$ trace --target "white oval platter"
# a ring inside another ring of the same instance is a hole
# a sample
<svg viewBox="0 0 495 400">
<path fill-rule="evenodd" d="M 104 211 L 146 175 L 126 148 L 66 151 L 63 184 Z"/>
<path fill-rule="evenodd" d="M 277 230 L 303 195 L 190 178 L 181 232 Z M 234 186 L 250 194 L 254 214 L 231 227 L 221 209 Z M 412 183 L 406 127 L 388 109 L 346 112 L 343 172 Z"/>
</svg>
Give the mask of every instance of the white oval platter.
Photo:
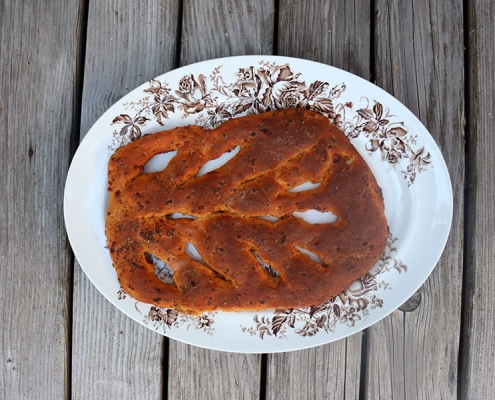
<svg viewBox="0 0 495 400">
<path fill-rule="evenodd" d="M 403 105 L 393 97 L 369 82 L 347 72 L 326 65 L 305 60 L 275 56 L 241 56 L 206 61 L 174 70 L 145 83 L 128 94 L 106 111 L 85 136 L 74 157 L 67 178 L 64 197 L 64 214 L 69 239 L 76 257 L 87 276 L 102 294 L 125 314 L 155 331 L 174 339 L 205 348 L 235 352 L 258 353 L 280 352 L 313 347 L 343 338 L 360 331 L 380 320 L 396 309 L 417 290 L 433 270 L 445 246 L 451 226 L 453 203 L 449 174 L 441 153 L 434 140 L 418 119 Z M 105 217 L 107 202 L 107 164 L 113 150 L 141 136 L 174 127 L 195 124 L 213 128 L 228 119 L 252 113 L 289 107 L 305 107 L 322 113 L 341 129 L 368 163 L 383 191 L 390 232 L 388 245 L 382 258 L 372 270 L 340 295 L 323 304 L 301 309 L 273 310 L 258 312 L 216 312 L 193 316 L 137 302 L 121 289 L 106 246 Z"/>
</svg>

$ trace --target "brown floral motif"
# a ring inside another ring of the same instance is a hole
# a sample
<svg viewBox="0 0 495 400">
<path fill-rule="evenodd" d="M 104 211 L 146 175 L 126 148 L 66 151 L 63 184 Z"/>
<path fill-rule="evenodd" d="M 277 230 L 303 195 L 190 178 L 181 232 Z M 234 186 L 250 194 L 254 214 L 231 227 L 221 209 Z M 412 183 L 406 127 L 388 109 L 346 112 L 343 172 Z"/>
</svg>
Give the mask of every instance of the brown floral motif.
<svg viewBox="0 0 495 400">
<path fill-rule="evenodd" d="M 142 136 L 141 128 L 150 119 L 145 116 L 152 116 L 160 126 L 171 114 L 181 110 L 183 118 L 197 114 L 196 123 L 206 128 L 214 128 L 229 119 L 244 114 L 249 114 L 294 107 L 310 109 L 325 115 L 351 139 L 355 138 L 362 134 L 369 140 L 366 144 L 366 149 L 371 153 L 380 151 L 382 161 L 394 167 L 405 159 L 409 162 L 402 172 L 409 185 L 413 184 L 418 173 L 424 171 L 431 162 L 431 155 L 423 147 L 418 150 L 413 149 L 417 136 L 410 134 L 402 122 L 394 122 L 395 116 L 378 101 L 373 101 L 372 107 L 368 98 L 366 108 L 357 109 L 353 121 L 345 121 L 346 108 L 352 110 L 353 102 L 335 103 L 347 87 L 343 82 L 332 87 L 329 83 L 317 80 L 308 84 L 301 79 L 301 74 L 293 71 L 289 64 L 279 65 L 273 62 L 260 62 L 258 67 L 250 66 L 239 68 L 232 83 L 225 83 L 220 66 L 214 68 L 209 77 L 211 83 L 209 88 L 206 76 L 202 74 L 187 74 L 180 79 L 176 89 L 173 93 L 168 84 L 154 79 L 149 82 L 149 87 L 143 91 L 149 95 L 136 102 L 128 102 L 125 106 L 138 111 L 134 119 L 125 113 L 114 118 L 113 123 L 121 123 L 125 125 L 118 131 L 113 134 L 119 142 L 111 146 L 111 150 Z M 216 92 L 225 99 L 221 102 L 218 97 L 213 97 Z"/>
<path fill-rule="evenodd" d="M 142 133 L 140 127 L 144 125 L 149 119 L 143 116 L 138 115 L 133 118 L 126 114 L 121 114 L 113 119 L 112 124 L 116 124 L 119 123 L 124 125 L 118 133 L 121 137 L 128 137 L 130 141 L 134 140 L 142 136 Z"/>
<path fill-rule="evenodd" d="M 202 329 L 207 333 L 211 333 L 213 330 L 212 325 L 214 322 L 214 320 L 211 314 L 204 313 L 197 317 L 192 319 L 192 324 L 188 325 L 190 326 L 192 325 L 197 329 Z"/>
<path fill-rule="evenodd" d="M 255 326 L 245 327 L 241 325 L 241 330 L 252 335 L 258 335 L 262 339 L 266 336 L 273 336 L 285 339 L 289 329 L 304 337 L 310 337 L 322 330 L 328 333 L 333 331 L 338 323 L 343 323 L 353 328 L 357 321 L 365 320 L 369 314 L 369 310 L 382 307 L 383 301 L 374 294 L 378 289 L 390 289 L 390 285 L 384 281 L 379 281 L 378 276 L 388 271 L 395 270 L 399 273 L 407 271 L 407 266 L 392 256 L 397 250 L 394 243 L 398 240 L 389 235 L 385 252 L 379 261 L 369 273 L 353 284 L 339 295 L 320 305 L 297 309 L 275 309 L 273 316 L 254 316 Z"/>
<path fill-rule="evenodd" d="M 119 291 L 117 293 L 119 301 L 120 300 L 124 300 L 126 298 L 127 294 L 123 288 L 121 287 Z"/>
<path fill-rule="evenodd" d="M 352 120 L 345 121 L 346 110 L 353 110 L 353 102 L 339 103 L 335 102 L 347 88 L 344 83 L 332 86 L 327 82 L 317 80 L 308 84 L 301 79 L 301 74 L 294 71 L 289 64 L 279 65 L 273 62 L 260 62 L 258 67 L 250 66 L 238 69 L 232 82 L 226 83 L 221 72 L 222 66 L 214 68 L 208 79 L 204 74 L 187 74 L 180 79 L 176 90 L 172 91 L 167 83 L 154 79 L 149 82 L 149 87 L 143 91 L 148 95 L 138 101 L 125 104 L 126 108 L 133 108 L 138 114 L 133 118 L 126 114 L 118 115 L 112 122 L 125 125 L 113 134 L 118 142 L 111 146 L 111 150 L 142 136 L 141 128 L 152 115 L 159 125 L 164 125 L 164 121 L 173 113 L 181 111 L 183 117 L 197 115 L 196 123 L 206 128 L 214 128 L 229 119 L 244 114 L 258 113 L 278 109 L 296 107 L 310 109 L 325 115 L 351 139 L 364 135 L 367 139 L 366 148 L 371 154 L 379 150 L 382 161 L 394 167 L 406 161 L 408 166 L 402 171 L 409 186 L 413 184 L 419 172 L 425 171 L 431 160 L 431 155 L 422 147 L 415 151 L 417 135 L 410 134 L 403 123 L 395 121 L 395 116 L 379 102 L 374 100 L 372 106 L 368 98 L 366 107 L 357 109 Z M 214 97 L 215 92 L 220 96 Z"/>
<path fill-rule="evenodd" d="M 201 330 L 205 333 L 212 335 L 214 331 L 214 318 L 216 314 L 215 312 L 211 313 L 204 313 L 198 316 L 196 315 L 190 315 L 181 313 L 175 309 L 171 308 L 163 308 L 152 305 L 149 310 L 144 316 L 143 322 L 147 325 L 152 324 L 156 331 L 161 328 L 164 333 L 165 333 L 167 329 L 178 328 L 185 325 L 187 329 L 193 328 L 196 330 Z M 138 306 L 139 303 L 136 303 L 135 308 L 142 316 L 143 313 Z"/>
<path fill-rule="evenodd" d="M 166 309 L 154 306 L 151 306 L 149 313 L 145 317 L 145 321 L 153 321 L 155 325 L 158 324 L 165 324 L 170 328 L 177 321 L 178 313 L 175 309 L 169 308 Z"/>
<path fill-rule="evenodd" d="M 177 328 L 182 325 L 186 325 L 188 329 L 192 327 L 197 330 L 201 330 L 210 335 L 213 334 L 214 330 L 213 324 L 216 313 L 204 313 L 198 316 L 179 313 L 176 309 L 159 307 L 152 305 L 149 310 L 144 316 L 144 323 L 147 325 L 151 323 L 157 331 L 160 327 L 165 333 L 168 328 Z M 126 300 L 127 294 L 123 288 L 120 288 L 117 294 L 119 300 Z M 135 305 L 136 310 L 143 316 L 143 313 L 138 306 L 139 302 L 138 301 Z"/>
<path fill-rule="evenodd" d="M 261 62 L 258 68 L 252 66 L 245 68 L 240 68 L 236 74 L 236 78 L 233 83 L 225 84 L 219 67 L 215 68 L 209 78 L 213 83 L 212 91 L 216 91 L 226 97 L 226 101 L 220 103 L 213 109 L 207 110 L 208 116 L 198 118 L 198 124 L 207 127 L 214 127 L 228 119 L 243 113 L 248 114 L 265 112 L 276 109 L 293 108 L 307 108 L 324 114 L 335 123 L 336 115 L 333 102 L 345 89 L 345 84 L 340 84 L 331 88 L 327 82 L 316 81 L 308 85 L 300 79 L 300 73 L 295 73 L 288 64 L 281 65 Z"/>
<path fill-rule="evenodd" d="M 179 87 L 175 92 L 178 97 L 177 100 L 180 104 L 179 109 L 184 112 L 184 117 L 192 114 L 196 114 L 201 112 L 207 108 L 213 107 L 213 101 L 210 94 L 207 92 L 206 81 L 205 77 L 201 74 L 198 75 L 197 80 L 192 73 L 183 77 L 179 82 Z"/>
<path fill-rule="evenodd" d="M 431 156 L 423 147 L 416 151 L 411 147 L 416 144 L 417 135 L 410 135 L 407 129 L 402 122 L 393 122 L 392 120 L 395 116 L 391 114 L 389 109 L 384 109 L 382 104 L 376 101 L 371 108 L 368 99 L 368 104 L 366 108 L 358 109 L 354 124 L 348 124 L 346 134 L 353 139 L 363 133 L 369 140 L 366 144 L 366 150 L 372 153 L 379 150 L 381 156 L 381 160 L 391 165 L 399 164 L 404 159 L 410 160 L 405 170 L 401 171 L 409 186 L 413 184 L 416 178 L 417 173 L 424 171 L 431 162 Z"/>
<path fill-rule="evenodd" d="M 165 84 L 155 79 L 153 79 L 149 81 L 150 86 L 148 89 L 144 89 L 144 92 L 155 94 L 164 95 L 168 95 L 170 92 L 170 88 Z"/>
</svg>

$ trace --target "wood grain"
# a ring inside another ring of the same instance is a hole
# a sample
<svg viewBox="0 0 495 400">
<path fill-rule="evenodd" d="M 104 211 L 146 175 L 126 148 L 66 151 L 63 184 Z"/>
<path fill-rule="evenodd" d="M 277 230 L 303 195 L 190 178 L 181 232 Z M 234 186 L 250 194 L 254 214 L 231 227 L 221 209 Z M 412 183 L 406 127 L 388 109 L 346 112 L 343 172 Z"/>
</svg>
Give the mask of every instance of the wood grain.
<svg viewBox="0 0 495 400">
<path fill-rule="evenodd" d="M 170 341 L 170 366 L 168 384 L 168 399 L 202 399 L 206 400 L 227 399 L 260 399 L 260 383 L 261 357 L 253 355 L 244 355 L 233 353 L 228 353 L 202 349 L 175 341 Z"/>
<path fill-rule="evenodd" d="M 340 340 L 336 342 L 310 349 L 292 352 L 268 355 L 266 399 L 285 399 L 289 400 L 312 399 L 359 399 L 361 347 L 361 340 L 362 332 L 347 339 Z"/>
<path fill-rule="evenodd" d="M 101 295 L 76 263 L 77 272 L 74 281 L 75 288 L 73 313 L 74 323 L 72 356 L 73 362 L 72 399 L 162 399 L 163 345 L 163 337 L 132 320 L 111 304 Z"/>
<path fill-rule="evenodd" d="M 218 0 L 213 2 L 197 0 L 184 0 L 183 5 L 184 16 L 183 21 L 181 57 L 180 61 L 181 65 L 186 65 L 200 61 L 214 58 L 252 54 L 272 54 L 273 45 L 274 15 L 273 1 L 253 0 Z"/>
<path fill-rule="evenodd" d="M 180 57 L 180 64 L 185 65 L 195 62 L 213 58 L 246 54 L 271 54 L 272 50 L 274 4 L 262 0 L 205 2 L 200 0 L 184 0 L 183 5 L 182 42 Z M 168 383 L 168 399 L 228 399 L 232 398 L 253 399 L 259 398 L 261 377 L 261 355 L 223 353 L 190 346 L 174 341 L 170 341 L 170 349 Z"/>
<path fill-rule="evenodd" d="M 370 76 L 370 5 L 368 1 L 360 0 L 351 2 L 342 0 L 334 1 L 317 0 L 309 2 L 301 0 L 280 0 L 279 7 L 278 55 L 296 57 L 321 62 L 342 69 L 369 80 Z"/>
<path fill-rule="evenodd" d="M 90 4 L 88 19 L 84 80 L 81 126 L 81 139 L 104 111 L 123 96 L 139 85 L 174 68 L 177 64 L 176 55 L 178 24 L 179 0 L 165 0 L 158 2 L 152 0 L 136 3 L 117 0 L 104 0 Z"/>
<path fill-rule="evenodd" d="M 368 79 L 370 75 L 370 4 L 364 1 L 353 2 L 343 1 L 329 2 L 321 0 L 310 2 L 281 0 L 279 6 L 278 54 L 282 55 L 303 58 L 329 64 Z M 358 333 L 346 339 L 315 348 L 291 353 L 268 355 L 267 399 L 355 399 L 359 397 L 361 362 L 362 333 Z"/>
<path fill-rule="evenodd" d="M 157 2 L 149 0 L 138 3 L 115 1 L 90 2 L 88 20 L 81 125 L 81 139 L 101 114 L 116 101 L 142 83 L 173 68 L 175 63 L 179 2 L 175 0 Z M 76 263 L 74 282 L 74 297 L 72 375 L 72 395 L 74 399 L 113 398 L 126 399 L 158 399 L 162 397 L 163 381 L 164 338 L 125 316 L 99 294 Z"/>
<path fill-rule="evenodd" d="M 495 311 L 493 299 L 493 293 L 495 289 L 495 190 L 495 163 L 494 159 L 495 149 L 494 131 L 495 119 L 495 100 L 493 95 L 495 88 L 495 27 L 493 21 L 495 10 L 494 1 L 468 1 L 468 30 L 467 34 L 469 95 L 468 100 L 468 142 L 469 156 L 468 160 L 470 168 L 468 192 L 467 247 L 465 319 L 465 326 L 463 338 L 463 354 L 461 396 L 466 399 L 491 399 L 495 390 L 495 368 L 493 356 L 495 349 Z"/>
<path fill-rule="evenodd" d="M 432 274 L 421 288 L 421 304 L 412 312 L 397 311 L 370 329 L 365 398 L 404 398 L 409 399 L 442 398 L 457 398 L 457 382 L 462 282 L 464 188 L 464 84 L 462 30 L 463 22 L 461 1 L 447 2 L 431 2 L 424 0 L 409 2 L 379 0 L 376 4 L 376 83 L 395 96 L 414 112 L 425 125 L 440 146 L 451 176 L 454 198 L 454 219 L 449 239 L 442 257 Z"/>
<path fill-rule="evenodd" d="M 0 19 L 0 180 L 0 360 L 0 398 L 7 399 L 62 398 L 68 393 L 68 350 L 71 259 L 63 221 L 62 203 L 64 184 L 69 162 L 71 143 L 74 137 L 73 112 L 75 106 L 76 68 L 79 37 L 81 31 L 80 2 L 58 0 L 22 2 L 6 0 L 1 4 Z"/>
<path fill-rule="evenodd" d="M 365 1 L 239 0 L 147 0 L 143 2 L 54 0 L 19 2 L 4 0 L 0 4 L 0 327 L 0 395 L 1 399 L 118 398 L 277 398 L 284 399 L 327 398 L 415 399 L 432 398 L 491 399 L 495 390 L 495 339 L 494 274 L 495 174 L 493 129 L 495 110 L 494 1 L 464 0 L 467 15 L 463 16 L 462 1 L 374 0 L 375 10 Z M 71 300 L 71 256 L 63 222 L 63 191 L 69 160 L 75 144 L 110 105 L 141 83 L 176 66 L 221 56 L 274 53 L 311 59 L 336 66 L 376 82 L 407 105 L 424 123 L 441 147 L 451 174 L 455 203 L 452 231 L 441 261 L 419 293 L 408 312 L 397 311 L 365 333 L 367 350 L 361 356 L 362 334 L 310 350 L 267 356 L 266 387 L 261 356 L 222 353 L 200 349 L 164 338 L 128 319 L 99 294 L 75 262 L 73 296 Z M 464 163 L 467 167 L 466 248 L 464 279 L 464 326 L 460 326 L 464 217 Z M 464 154 L 464 124 L 465 92 L 467 104 L 467 161 Z M 79 107 L 80 68 L 84 73 L 82 111 Z M 467 88 L 464 84 L 463 45 L 467 46 Z M 84 7 L 90 4 L 86 37 Z M 279 19 L 274 21 L 275 3 L 279 6 Z M 86 40 L 85 62 L 79 57 Z M 365 359 L 365 374 L 360 371 L 361 357 Z"/>
</svg>

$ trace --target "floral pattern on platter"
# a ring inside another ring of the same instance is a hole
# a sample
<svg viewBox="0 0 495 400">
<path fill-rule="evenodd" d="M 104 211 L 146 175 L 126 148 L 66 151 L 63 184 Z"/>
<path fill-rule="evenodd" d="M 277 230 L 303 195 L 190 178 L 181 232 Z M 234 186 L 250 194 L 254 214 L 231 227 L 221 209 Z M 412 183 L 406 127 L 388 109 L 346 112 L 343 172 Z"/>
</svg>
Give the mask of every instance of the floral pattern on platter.
<svg viewBox="0 0 495 400">
<path fill-rule="evenodd" d="M 391 110 L 378 101 L 364 98 L 359 101 L 366 101 L 366 106 L 355 110 L 353 102 L 342 103 L 337 101 L 347 88 L 345 82 L 332 86 L 327 82 L 316 80 L 308 84 L 301 77 L 301 73 L 293 71 L 289 64 L 280 65 L 262 61 L 258 67 L 250 66 L 239 68 L 232 82 L 226 83 L 219 66 L 213 69 L 208 78 L 203 74 L 187 74 L 180 79 L 174 91 L 168 83 L 153 79 L 139 101 L 124 103 L 125 109 L 135 111 L 135 115 L 123 114 L 117 115 L 111 123 L 122 125 L 119 130 L 114 130 L 114 140 L 110 148 L 111 153 L 117 148 L 143 136 L 143 129 L 152 118 L 159 125 L 164 126 L 171 113 L 180 113 L 183 117 L 196 116 L 196 124 L 208 129 L 214 128 L 229 119 L 244 115 L 294 107 L 310 109 L 326 116 L 352 140 L 363 134 L 367 141 L 365 148 L 371 154 L 380 151 L 381 160 L 394 168 L 399 164 L 408 164 L 401 171 L 409 186 L 413 184 L 418 174 L 424 171 L 431 163 L 431 154 L 422 147 L 415 150 L 417 135 L 409 133 L 407 127 L 392 114 Z"/>
<path fill-rule="evenodd" d="M 353 328 L 357 321 L 365 320 L 369 314 L 370 309 L 381 308 L 383 304 L 383 300 L 373 293 L 380 289 L 392 289 L 386 281 L 378 279 L 378 276 L 386 272 L 394 270 L 400 273 L 407 271 L 407 266 L 392 256 L 397 250 L 394 244 L 398 240 L 389 234 L 386 248 L 384 254 L 370 272 L 355 282 L 347 289 L 337 296 L 322 304 L 305 308 L 279 309 L 275 310 L 273 316 L 263 316 L 255 315 L 253 319 L 255 326 L 245 327 L 241 325 L 241 330 L 252 335 L 258 335 L 262 340 L 266 336 L 273 336 L 285 339 L 289 329 L 299 336 L 308 337 L 313 336 L 322 330 L 326 332 L 333 332 L 338 323 L 343 323 Z"/>
<path fill-rule="evenodd" d="M 375 100 L 371 108 L 369 99 L 365 99 L 367 102 L 367 107 L 358 109 L 353 121 L 346 123 L 344 129 L 348 137 L 355 138 L 362 134 L 369 140 L 365 147 L 368 152 L 373 153 L 380 149 L 381 161 L 382 161 L 394 166 L 400 163 L 402 159 L 409 159 L 409 162 L 405 170 L 401 171 L 407 181 L 409 186 L 414 183 L 417 173 L 424 171 L 431 162 L 431 155 L 422 146 L 418 151 L 413 150 L 412 146 L 416 145 L 417 135 L 409 134 L 405 125 L 401 122 L 395 122 L 391 119 L 395 117 L 388 108 L 384 110 L 383 105 Z"/>
<path fill-rule="evenodd" d="M 188 331 L 191 327 L 197 330 L 201 330 L 208 335 L 212 335 L 214 331 L 214 318 L 217 312 L 207 313 L 203 313 L 199 315 L 193 315 L 181 313 L 175 309 L 171 308 L 164 308 L 152 305 L 149 310 L 144 316 L 143 323 L 148 327 L 151 323 L 156 330 L 160 329 L 164 334 L 168 328 L 177 328 L 185 325 Z M 135 308 L 142 316 L 143 313 L 138 306 L 137 302 Z"/>
<path fill-rule="evenodd" d="M 113 118 L 112 125 L 119 125 L 119 129 L 114 130 L 112 143 L 109 147 L 110 152 L 145 135 L 149 124 L 155 123 L 163 127 L 172 114 L 177 113 L 184 118 L 193 116 L 196 124 L 208 129 L 214 128 L 229 119 L 244 115 L 294 107 L 309 109 L 323 114 L 351 140 L 361 137 L 367 138 L 365 148 L 370 155 L 379 154 L 380 160 L 392 168 L 403 165 L 401 172 L 410 187 L 415 181 L 418 174 L 426 170 L 431 163 L 431 157 L 424 147 L 417 149 L 417 135 L 411 134 L 406 126 L 378 101 L 365 98 L 352 102 L 338 101 L 347 88 L 345 82 L 334 85 L 318 80 L 307 83 L 287 64 L 260 62 L 258 67 L 250 66 L 239 69 L 231 81 L 221 73 L 222 66 L 215 67 L 208 77 L 204 74 L 187 74 L 180 79 L 176 87 L 172 88 L 168 82 L 152 79 L 139 101 L 123 103 L 128 114 L 121 113 Z M 336 297 L 323 304 L 304 308 L 275 310 L 272 315 L 254 315 L 254 326 L 241 326 L 242 331 L 252 336 L 286 338 L 289 332 L 304 337 L 311 337 L 320 332 L 333 332 L 339 323 L 352 327 L 360 320 L 365 320 L 372 309 L 381 308 L 384 301 L 377 296 L 377 291 L 392 288 L 385 280 L 380 280 L 379 276 L 389 271 L 407 272 L 407 266 L 393 256 L 396 251 L 395 243 L 397 239 L 389 235 L 386 249 L 382 257 L 370 272 Z M 172 308 L 164 308 L 137 302 L 135 307 L 144 318 L 142 322 L 164 332 L 184 326 L 213 335 L 216 311 L 195 316 L 181 313 Z M 117 294 L 119 300 L 125 300 L 127 295 L 121 287 Z M 140 311 L 139 304 L 146 306 L 146 311 Z"/>
<path fill-rule="evenodd" d="M 191 326 L 198 330 L 202 330 L 206 333 L 212 335 L 214 331 L 214 317 L 216 313 L 204 313 L 198 316 L 180 313 L 176 309 L 170 308 L 164 308 L 152 305 L 149 310 L 144 316 L 144 324 L 148 326 L 151 322 L 155 328 L 155 330 L 162 329 L 163 333 L 165 333 L 167 328 L 176 328 L 186 323 L 188 330 Z M 118 290 L 117 295 L 119 300 L 125 300 L 128 295 L 122 287 Z M 138 312 L 142 315 L 144 314 L 138 306 L 139 302 L 136 302 L 135 307 Z"/>
<path fill-rule="evenodd" d="M 188 330 L 191 327 L 197 330 L 201 330 L 207 334 L 212 335 L 214 331 L 214 317 L 215 313 L 204 313 L 198 316 L 180 313 L 176 310 L 172 308 L 164 308 L 153 306 L 151 306 L 150 311 L 145 316 L 144 323 L 147 325 L 152 322 L 156 330 L 160 326 L 165 333 L 166 328 L 178 327 L 181 325 L 186 325 Z"/>
</svg>

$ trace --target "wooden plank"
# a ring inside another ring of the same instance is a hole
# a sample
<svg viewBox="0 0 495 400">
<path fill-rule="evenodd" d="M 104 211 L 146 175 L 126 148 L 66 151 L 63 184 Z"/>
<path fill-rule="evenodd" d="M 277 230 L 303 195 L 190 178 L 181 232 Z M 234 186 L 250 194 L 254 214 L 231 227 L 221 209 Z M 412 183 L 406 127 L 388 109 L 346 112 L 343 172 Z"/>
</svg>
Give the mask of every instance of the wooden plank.
<svg viewBox="0 0 495 400">
<path fill-rule="evenodd" d="M 80 266 L 76 265 L 74 284 L 75 289 L 73 310 L 74 318 L 72 365 L 72 399 L 138 399 L 161 399 L 163 383 L 162 379 L 163 337 L 132 320 L 112 305 L 97 290 L 81 270 Z"/>
<path fill-rule="evenodd" d="M 495 170 L 494 154 L 495 150 L 494 131 L 495 101 L 493 95 L 495 88 L 495 29 L 493 21 L 495 10 L 494 1 L 468 1 L 468 35 L 467 39 L 469 68 L 467 72 L 469 85 L 468 120 L 469 178 L 467 232 L 466 296 L 461 379 L 461 397 L 467 399 L 485 399 L 492 398 L 495 391 L 495 371 L 493 357 L 495 350 L 495 309 L 493 301 L 493 293 L 495 289 L 495 188 L 494 184 Z"/>
<path fill-rule="evenodd" d="M 303 58 L 328 64 L 343 69 L 367 79 L 370 77 L 370 10 L 369 3 L 364 1 L 358 2 L 339 1 L 331 2 L 320 0 L 311 2 L 301 1 L 287 1 L 281 0 L 278 39 L 278 53 L 282 55 Z M 355 399 L 359 397 L 361 358 L 362 334 L 360 333 L 348 338 L 316 348 L 290 353 L 268 355 L 267 399 L 301 399 L 323 398 L 328 399 Z"/>
<path fill-rule="evenodd" d="M 182 41 L 182 48 L 180 60 L 181 66 L 208 59 L 249 54 L 272 54 L 273 31 L 274 27 L 273 21 L 274 15 L 273 1 L 251 0 L 247 1 L 233 0 L 218 0 L 214 2 L 206 2 L 199 0 L 184 0 L 184 11 Z"/>
<path fill-rule="evenodd" d="M 183 22 L 180 64 L 184 65 L 203 60 L 220 57 L 247 54 L 272 54 L 273 21 L 273 3 L 262 0 L 245 1 L 241 0 L 229 1 L 206 2 L 199 0 L 185 0 L 183 4 Z M 169 375 L 168 398 L 193 399 L 233 399 L 237 398 L 248 399 L 258 399 L 260 394 L 261 355 L 253 355 L 225 353 L 198 348 L 170 340 Z"/>
<path fill-rule="evenodd" d="M 410 2 L 379 0 L 376 4 L 376 83 L 395 96 L 414 112 L 429 130 L 441 148 L 450 172 L 454 197 L 454 218 L 451 233 L 442 257 L 432 274 L 420 290 L 421 304 L 411 312 L 398 311 L 370 329 L 365 398 L 403 398 L 412 399 L 435 398 L 456 398 L 461 303 L 463 250 L 464 172 L 464 109 L 463 32 L 462 1 L 430 2 L 426 0 L 417 0 Z"/>
<path fill-rule="evenodd" d="M 285 399 L 289 400 L 310 399 L 359 399 L 359 392 L 361 349 L 362 332 L 349 338 L 315 348 L 305 350 L 269 355 L 267 371 L 267 399 Z"/>
<path fill-rule="evenodd" d="M 352 2 L 341 0 L 329 2 L 324 0 L 306 1 L 280 0 L 279 11 L 278 54 L 286 56 L 297 57 L 320 62 L 340 68 L 366 79 L 370 80 L 370 7 L 369 2 L 362 0 Z"/>
<path fill-rule="evenodd" d="M 4 399 L 64 398 L 68 392 L 68 350 L 71 260 L 63 219 L 63 191 L 74 134 L 73 111 L 75 107 L 76 65 L 81 24 L 80 2 L 56 0 L 22 2 L 7 0 L 2 2 L 0 16 L 0 163 L 0 284 L 0 396 Z"/>
<path fill-rule="evenodd" d="M 170 341 L 170 363 L 168 385 L 168 399 L 200 399 L 204 400 L 229 399 L 260 399 L 260 382 L 261 356 L 221 352 L 202 349 L 175 341 Z"/>
<path fill-rule="evenodd" d="M 175 67 L 176 43 L 179 6 L 178 0 L 157 2 L 151 1 L 133 3 L 117 1 L 90 2 L 88 21 L 81 126 L 81 138 L 85 135 L 94 122 L 107 108 L 124 95 L 146 81 Z M 76 263 L 74 282 L 74 293 L 72 395 L 74 399 L 106 398 L 151 399 L 161 398 L 163 385 L 163 358 L 164 338 L 125 316 L 99 294 Z"/>
</svg>

